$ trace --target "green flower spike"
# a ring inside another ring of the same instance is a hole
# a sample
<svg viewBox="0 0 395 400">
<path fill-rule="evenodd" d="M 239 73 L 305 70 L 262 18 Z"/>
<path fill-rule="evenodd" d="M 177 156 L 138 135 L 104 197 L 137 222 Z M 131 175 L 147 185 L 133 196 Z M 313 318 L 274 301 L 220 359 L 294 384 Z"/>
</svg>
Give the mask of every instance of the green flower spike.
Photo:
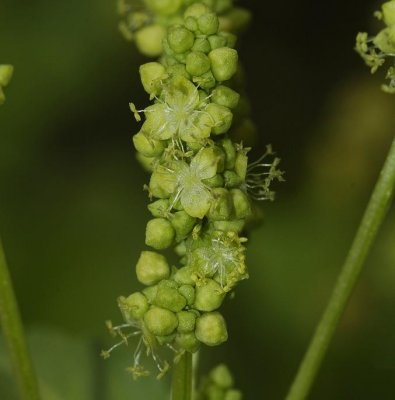
<svg viewBox="0 0 395 400">
<path fill-rule="evenodd" d="M 115 327 L 109 326 L 112 334 L 122 339 L 103 355 L 107 358 L 111 351 L 135 337 L 139 340 L 134 355 L 134 363 L 128 370 L 135 378 L 149 374 L 139 359 L 145 354 L 152 357 L 159 371 L 160 378 L 170 366 L 159 358 L 158 350 L 175 353 L 174 363 L 186 352 L 195 353 L 202 343 L 212 347 L 227 341 L 228 335 L 225 320 L 218 311 L 229 292 L 242 280 L 248 278 L 245 256 L 245 238 L 240 235 L 252 218 L 251 198 L 262 200 L 274 196 L 269 187 L 273 179 L 281 180 L 281 173 L 277 168 L 279 159 L 267 164 L 264 160 L 269 151 L 254 163 L 248 164 L 247 149 L 236 143 L 235 137 L 245 140 L 246 128 L 250 124 L 248 103 L 232 88 L 241 86 L 242 74 L 238 74 L 238 53 L 234 48 L 237 37 L 231 33 L 240 28 L 249 17 L 249 13 L 233 7 L 232 0 L 121 0 L 118 8 L 123 19 L 120 26 L 126 37 L 134 41 L 144 54 L 157 57 L 159 61 L 146 63 L 139 67 L 141 82 L 152 103 L 146 108 L 139 111 L 132 102 L 130 108 L 138 122 L 145 116 L 140 131 L 132 137 L 138 159 L 151 174 L 147 189 L 151 203 L 148 208 L 153 217 L 146 225 L 145 244 L 161 251 L 173 246 L 180 263 L 170 267 L 164 256 L 153 251 L 142 251 L 136 266 L 137 278 L 146 288 L 127 297 L 119 296 L 118 303 L 125 323 Z M 204 389 L 195 399 L 241 400 L 241 393 L 233 388 L 232 379 L 224 366 L 219 366 L 207 379 Z M 381 57 L 384 50 L 389 50 L 393 39 L 391 26 L 373 41 L 361 36 L 359 42 L 361 51 Z M 391 9 L 387 5 L 383 10 L 385 21 L 391 21 Z M 226 133 L 232 128 L 234 112 L 236 120 L 229 138 Z M 228 86 L 222 83 L 232 79 Z"/>
</svg>

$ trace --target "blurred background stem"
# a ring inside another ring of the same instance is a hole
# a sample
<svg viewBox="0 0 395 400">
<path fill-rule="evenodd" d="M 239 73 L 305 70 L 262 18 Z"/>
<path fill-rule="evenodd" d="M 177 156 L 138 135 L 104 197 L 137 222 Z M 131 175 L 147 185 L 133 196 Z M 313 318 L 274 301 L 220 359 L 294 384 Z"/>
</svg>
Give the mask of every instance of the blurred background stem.
<svg viewBox="0 0 395 400">
<path fill-rule="evenodd" d="M 21 395 L 21 399 L 26 400 L 40 400 L 38 385 L 27 344 L 25 335 L 16 299 L 7 265 L 2 243 L 0 238 L 0 318 L 1 328 L 8 346 L 16 378 Z"/>
<path fill-rule="evenodd" d="M 174 364 L 173 371 L 172 383 L 171 396 L 171 400 L 191 400 L 192 396 L 192 380 L 193 376 L 192 369 L 192 354 L 188 352 L 185 352 L 180 359 L 178 363 Z"/>
<path fill-rule="evenodd" d="M 331 297 L 318 325 L 289 392 L 286 400 L 301 400 L 306 398 L 309 393 L 340 319 L 346 307 L 367 256 L 391 203 L 394 194 L 395 178 L 395 139 L 394 137 L 390 150 L 362 219 L 355 237 L 339 276 Z"/>
</svg>

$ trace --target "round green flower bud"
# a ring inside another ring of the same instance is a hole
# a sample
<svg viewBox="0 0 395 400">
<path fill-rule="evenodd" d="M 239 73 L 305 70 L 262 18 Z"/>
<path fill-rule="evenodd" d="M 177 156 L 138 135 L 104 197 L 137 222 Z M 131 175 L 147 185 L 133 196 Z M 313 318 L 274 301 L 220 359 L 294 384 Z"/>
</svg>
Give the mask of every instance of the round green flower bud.
<svg viewBox="0 0 395 400">
<path fill-rule="evenodd" d="M 150 9 L 155 13 L 163 15 L 170 15 L 175 13 L 180 9 L 183 4 L 183 0 L 145 0 L 146 5 Z"/>
<path fill-rule="evenodd" d="M 237 219 L 241 219 L 249 217 L 251 214 L 251 204 L 248 197 L 242 190 L 238 189 L 231 189 L 230 193 L 231 193 L 232 198 L 235 211 L 235 215 Z"/>
<path fill-rule="evenodd" d="M 227 47 L 227 38 L 221 35 L 212 35 L 208 37 L 208 40 L 212 51 L 213 50 L 222 47 Z"/>
<path fill-rule="evenodd" d="M 159 80 L 163 77 L 166 71 L 163 65 L 157 62 L 150 62 L 140 66 L 139 71 L 141 80 L 144 88 L 147 93 L 151 94 L 155 94 L 159 92 L 158 88 L 158 84 Z"/>
<path fill-rule="evenodd" d="M 191 16 L 190 16 L 185 19 L 184 24 L 187 29 L 193 32 L 196 32 L 198 29 L 198 23 L 196 18 Z"/>
<path fill-rule="evenodd" d="M 187 311 L 181 311 L 177 313 L 178 322 L 178 326 L 177 331 L 181 333 L 186 333 L 194 331 L 195 327 L 196 317 L 197 317 L 193 312 Z"/>
<path fill-rule="evenodd" d="M 158 289 L 154 301 L 154 305 L 163 308 L 167 309 L 174 312 L 178 312 L 182 310 L 186 305 L 186 301 L 185 297 L 180 294 L 176 288 L 169 287 L 158 285 Z"/>
<path fill-rule="evenodd" d="M 227 107 L 231 109 L 236 108 L 239 102 L 240 96 L 237 92 L 230 88 L 222 85 L 220 85 L 215 88 L 212 93 L 212 101 L 217 104 Z"/>
<path fill-rule="evenodd" d="M 219 308 L 224 300 L 225 294 L 221 287 L 218 283 L 211 279 L 207 279 L 207 282 L 202 286 L 198 286 L 196 287 L 194 307 L 195 308 L 200 311 L 213 311 Z"/>
<path fill-rule="evenodd" d="M 153 285 L 155 286 L 150 286 L 142 290 L 142 292 L 147 299 L 149 304 L 152 305 L 156 296 L 157 290 L 158 289 L 157 285 Z"/>
<path fill-rule="evenodd" d="M 223 187 L 224 183 L 224 179 L 223 178 L 220 174 L 216 174 L 214 177 L 207 179 L 203 180 L 204 184 L 207 186 L 211 188 L 214 188 Z"/>
<path fill-rule="evenodd" d="M 223 48 L 218 48 L 211 51 L 208 56 L 209 56 L 211 63 L 211 69 L 214 76 L 216 80 L 221 82 L 228 80 L 236 73 L 238 64 L 238 54 L 236 50 L 226 47 L 221 47 Z"/>
<path fill-rule="evenodd" d="M 382 4 L 382 9 L 383 19 L 385 23 L 387 26 L 394 25 L 395 25 L 395 1 L 393 0 Z"/>
<path fill-rule="evenodd" d="M 225 169 L 230 170 L 234 168 L 235 161 L 236 157 L 236 150 L 231 140 L 227 138 L 220 140 L 221 147 L 223 148 L 223 149 L 225 153 Z"/>
<path fill-rule="evenodd" d="M 199 76 L 209 71 L 210 69 L 210 61 L 208 57 L 202 52 L 193 51 L 188 54 L 186 58 L 186 68 L 187 72 L 193 76 Z"/>
<path fill-rule="evenodd" d="M 242 393 L 238 390 L 234 389 L 230 389 L 226 392 L 224 400 L 242 400 Z"/>
<path fill-rule="evenodd" d="M 165 336 L 169 335 L 175 331 L 178 325 L 178 320 L 175 314 L 169 310 L 157 307 L 153 307 L 147 311 L 144 316 L 144 321 L 145 325 L 149 332 L 157 336 Z"/>
<path fill-rule="evenodd" d="M 122 296 L 118 299 L 118 304 L 124 315 L 127 321 L 137 320 L 141 319 L 149 308 L 148 300 L 142 293 L 138 292 L 132 294 L 126 298 Z"/>
<path fill-rule="evenodd" d="M 200 344 L 198 340 L 193 332 L 189 332 L 187 333 L 178 333 L 176 337 L 175 342 L 178 347 L 191 353 L 195 353 L 199 348 Z"/>
<path fill-rule="evenodd" d="M 226 107 L 215 103 L 211 103 L 205 108 L 212 118 L 214 122 L 214 126 L 212 129 L 212 133 L 217 134 L 222 134 L 228 131 L 232 123 L 233 115 L 231 111 Z"/>
<path fill-rule="evenodd" d="M 220 220 L 224 221 L 228 220 L 231 216 L 233 212 L 233 205 L 232 198 L 229 191 L 224 188 L 220 187 L 212 190 L 213 200 L 211 207 L 207 216 L 210 220 L 214 220 L 216 221 Z"/>
<path fill-rule="evenodd" d="M 219 230 L 225 232 L 235 232 L 240 233 L 244 228 L 245 224 L 245 220 L 243 219 L 238 219 L 240 220 L 219 221 L 214 221 L 213 224 L 214 229 Z"/>
<path fill-rule="evenodd" d="M 243 180 L 236 172 L 227 170 L 227 171 L 224 172 L 224 184 L 226 188 L 232 188 L 239 187 L 243 182 Z"/>
<path fill-rule="evenodd" d="M 193 4 L 187 8 L 184 14 L 184 18 L 186 19 L 189 17 L 199 18 L 200 16 L 209 12 L 211 12 L 210 11 L 209 7 L 202 3 L 197 3 Z"/>
<path fill-rule="evenodd" d="M 149 25 L 138 30 L 135 34 L 135 38 L 136 44 L 140 52 L 145 55 L 149 57 L 156 57 L 161 55 L 163 51 L 162 41 L 166 34 L 166 30 L 161 25 L 153 24 L 154 25 Z"/>
<path fill-rule="evenodd" d="M 214 13 L 207 13 L 202 15 L 198 18 L 198 25 L 199 29 L 203 34 L 208 35 L 212 35 L 218 32 L 219 22 L 217 15 Z"/>
<path fill-rule="evenodd" d="M 154 217 L 163 217 L 163 218 L 167 216 L 169 208 L 170 208 L 170 204 L 168 199 L 160 199 L 156 201 L 155 201 L 147 206 L 148 209 Z"/>
<path fill-rule="evenodd" d="M 170 28 L 167 37 L 170 48 L 176 53 L 184 53 L 190 49 L 193 45 L 195 40 L 193 33 L 184 27 L 180 26 L 175 26 Z"/>
<path fill-rule="evenodd" d="M 0 65 L 0 86 L 2 86 L 4 87 L 8 85 L 12 77 L 14 68 L 13 67 L 12 65 L 4 64 L 2 65 Z"/>
<path fill-rule="evenodd" d="M 181 285 L 178 290 L 180 294 L 184 296 L 189 306 L 193 304 L 195 300 L 195 290 L 193 286 L 189 285 Z"/>
<path fill-rule="evenodd" d="M 136 265 L 136 271 L 137 279 L 143 284 L 149 286 L 155 284 L 160 281 L 169 277 L 170 273 L 170 269 L 165 257 L 162 255 L 155 252 L 149 251 L 142 251 L 138 261 Z"/>
<path fill-rule="evenodd" d="M 145 240 L 145 244 L 159 250 L 169 248 L 173 242 L 175 236 L 175 232 L 173 227 L 169 221 L 163 218 L 157 218 L 150 220 L 147 224 L 146 229 Z"/>
<path fill-rule="evenodd" d="M 225 364 L 220 364 L 211 371 L 209 377 L 210 375 L 211 380 L 218 386 L 224 389 L 230 389 L 234 384 L 233 378 L 229 370 L 226 366 Z"/>
<path fill-rule="evenodd" d="M 195 281 L 193 278 L 195 273 L 195 269 L 192 267 L 188 266 L 178 269 L 177 271 L 174 275 L 173 278 L 178 284 L 183 285 L 190 285 L 195 286 Z"/>
<path fill-rule="evenodd" d="M 156 157 L 162 154 L 166 147 L 164 142 L 157 140 L 148 138 L 144 132 L 140 130 L 140 132 L 133 136 L 133 143 L 137 151 L 141 153 L 147 157 Z"/>
<path fill-rule="evenodd" d="M 194 44 L 192 48 L 193 51 L 199 51 L 208 54 L 212 49 L 209 42 L 206 38 L 196 38 Z"/>
<path fill-rule="evenodd" d="M 209 346 L 215 346 L 225 342 L 228 338 L 226 323 L 222 315 L 218 312 L 210 312 L 202 315 L 196 321 L 196 327 L 195 331 L 196 337 L 199 341 Z"/>
<path fill-rule="evenodd" d="M 187 236 L 192 230 L 196 222 L 196 218 L 191 217 L 189 214 L 184 211 L 178 211 L 172 215 L 171 219 L 171 223 L 176 233 L 176 241 L 179 242 L 187 237 Z"/>
<path fill-rule="evenodd" d="M 234 169 L 238 176 L 243 180 L 245 180 L 247 171 L 248 163 L 248 158 L 244 152 L 238 152 L 236 156 L 235 165 Z"/>
<path fill-rule="evenodd" d="M 159 198 L 169 198 L 175 189 L 175 182 L 171 180 L 167 179 L 166 180 L 167 176 L 160 171 L 155 170 L 152 174 L 150 179 L 149 186 L 149 190 L 152 196 Z"/>
</svg>

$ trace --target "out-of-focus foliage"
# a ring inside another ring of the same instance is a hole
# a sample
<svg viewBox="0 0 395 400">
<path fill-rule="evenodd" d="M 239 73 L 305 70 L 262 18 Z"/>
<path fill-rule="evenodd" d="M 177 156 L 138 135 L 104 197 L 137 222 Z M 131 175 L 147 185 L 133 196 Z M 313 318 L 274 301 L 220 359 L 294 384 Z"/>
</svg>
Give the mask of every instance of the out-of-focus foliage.
<svg viewBox="0 0 395 400">
<path fill-rule="evenodd" d="M 104 0 L 90 2 L 73 0 L 66 2 L 5 0 L 0 3 L 0 62 L 14 64 L 15 74 L 6 94 L 7 100 L 0 110 L 0 230 L 26 325 L 44 325 L 65 332 L 62 337 L 77 336 L 76 343 L 97 343 L 97 349 L 83 350 L 84 344 L 76 345 L 75 364 L 88 352 L 94 368 L 112 368 L 115 391 L 102 400 L 132 398 L 136 385 L 123 370 L 131 354 L 122 351 L 105 363 L 95 358 L 106 345 L 105 319 L 121 320 L 116 307 L 116 296 L 137 290 L 133 269 L 144 243 L 143 231 L 149 216 L 145 211 L 146 193 L 141 190 L 147 179 L 135 160 L 130 137 L 139 130 L 128 109 L 130 99 L 143 106 L 145 99 L 136 68 L 145 60 L 118 34 L 115 4 Z M 248 97 L 252 98 L 252 114 L 261 134 L 261 153 L 265 143 L 271 143 L 283 160 L 287 183 L 280 186 L 275 204 L 264 204 L 265 223 L 251 235 L 247 254 L 251 279 L 243 284 L 225 312 L 231 334 L 227 345 L 201 355 L 200 372 L 205 373 L 221 361 L 229 365 L 246 399 L 283 397 L 319 315 L 324 306 L 394 132 L 393 98 L 379 91 L 379 81 L 372 79 L 352 49 L 355 32 L 368 29 L 374 7 L 370 1 L 328 2 L 242 2 L 255 18 L 241 43 L 241 55 L 246 71 Z M 394 267 L 395 224 L 393 210 L 383 229 L 312 394 L 312 399 L 384 400 L 393 398 L 392 378 L 395 370 Z M 56 342 L 73 359 L 74 350 L 68 351 L 68 339 L 48 339 L 48 345 Z M 62 383 L 53 378 L 55 393 L 61 394 Z M 83 375 L 85 383 L 98 373 L 95 369 Z"/>
</svg>

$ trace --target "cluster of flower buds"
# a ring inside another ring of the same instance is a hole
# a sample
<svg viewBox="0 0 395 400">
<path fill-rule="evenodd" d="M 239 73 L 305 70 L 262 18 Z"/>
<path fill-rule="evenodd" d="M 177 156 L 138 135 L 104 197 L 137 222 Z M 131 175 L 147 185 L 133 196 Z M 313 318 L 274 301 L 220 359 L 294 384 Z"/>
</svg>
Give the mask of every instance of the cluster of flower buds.
<svg viewBox="0 0 395 400">
<path fill-rule="evenodd" d="M 234 117 L 237 112 L 240 98 L 233 80 L 238 71 L 238 53 L 235 49 L 235 35 L 220 30 L 220 20 L 215 10 L 204 3 L 193 2 L 188 8 L 183 1 L 146 1 L 147 5 L 166 16 L 165 10 L 183 10 L 182 16 L 177 14 L 176 24 L 168 26 L 161 40 L 163 52 L 158 62 L 148 62 L 140 67 L 140 77 L 145 90 L 149 95 L 153 105 L 139 111 L 133 103 L 129 105 L 139 123 L 144 118 L 140 131 L 132 137 L 140 161 L 152 173 L 147 188 L 151 202 L 148 208 L 153 217 L 146 225 L 145 242 L 151 249 L 142 252 L 136 266 L 137 279 L 146 287 L 142 291 L 120 298 L 119 305 L 126 323 L 117 327 L 110 326 L 113 333 L 120 336 L 124 343 L 132 336 L 140 336 L 131 371 L 135 377 L 145 375 L 147 371 L 140 362 L 143 351 L 152 356 L 162 376 L 169 364 L 162 361 L 160 353 L 165 349 L 175 352 L 176 357 L 185 352 L 195 353 L 201 344 L 215 347 L 228 339 L 226 323 L 219 310 L 227 294 L 242 280 L 248 278 L 244 244 L 247 239 L 242 236 L 248 222 L 255 219 L 253 200 L 273 199 L 270 183 L 274 180 L 281 180 L 282 173 L 278 169 L 278 158 L 268 164 L 264 159 L 272 154 L 270 146 L 262 157 L 253 163 L 248 162 L 248 148 L 232 140 L 231 130 Z M 173 247 L 181 261 L 177 267 L 170 265 L 168 259 L 158 252 Z M 230 2 L 211 2 L 217 6 Z"/>
<path fill-rule="evenodd" d="M 234 381 L 232 376 L 228 368 L 224 364 L 220 364 L 210 371 L 209 375 L 203 379 L 201 383 L 197 394 L 195 400 L 242 400 L 242 393 L 238 390 L 234 388 Z"/>
<path fill-rule="evenodd" d="M 184 13 L 187 8 L 199 0 L 118 0 L 118 11 L 122 19 L 119 25 L 119 28 L 122 34 L 127 40 L 135 42 L 140 52 L 150 57 L 159 57 L 164 51 L 162 41 L 167 34 L 167 28 L 173 25 L 179 24 L 183 24 Z M 233 6 L 233 0 L 203 0 L 202 3 L 211 9 L 218 16 L 218 20 L 222 31 L 237 33 L 247 25 L 250 19 L 250 13 L 245 9 Z"/>
<path fill-rule="evenodd" d="M 5 95 L 3 89 L 5 87 L 8 85 L 12 77 L 13 71 L 13 67 L 10 65 L 0 65 L 0 105 L 2 105 L 5 101 Z"/>
<path fill-rule="evenodd" d="M 361 56 L 370 68 L 372 73 L 376 72 L 378 68 L 384 65 L 386 60 L 390 60 L 391 64 L 388 69 L 386 77 L 389 81 L 388 85 L 383 83 L 382 87 L 383 91 L 393 94 L 395 93 L 395 13 L 395 0 L 391 0 L 382 4 L 381 10 L 376 12 L 375 15 L 379 20 L 382 20 L 385 26 L 376 36 L 371 37 L 365 32 L 358 33 L 356 40 L 356 50 Z"/>
</svg>

